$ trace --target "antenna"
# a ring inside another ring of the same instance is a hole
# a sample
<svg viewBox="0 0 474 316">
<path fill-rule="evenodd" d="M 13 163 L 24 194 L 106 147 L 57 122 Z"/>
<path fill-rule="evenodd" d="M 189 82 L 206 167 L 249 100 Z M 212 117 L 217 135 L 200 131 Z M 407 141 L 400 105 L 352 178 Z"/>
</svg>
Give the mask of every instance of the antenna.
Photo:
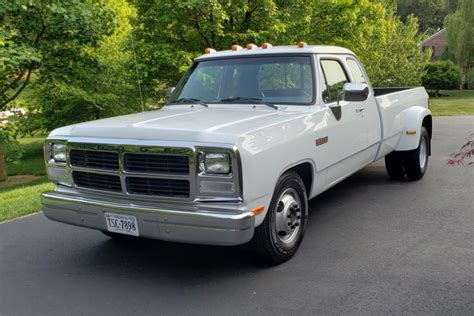
<svg viewBox="0 0 474 316">
<path fill-rule="evenodd" d="M 141 103 L 142 112 L 146 111 L 145 110 L 144 108 L 144 104 L 141 87 L 140 80 L 141 82 L 139 74 L 137 61 L 136 57 L 135 46 L 134 41 L 133 32 L 131 32 L 132 48 L 134 60 L 135 67 L 137 79 L 137 81 L 139 92 Z"/>
</svg>

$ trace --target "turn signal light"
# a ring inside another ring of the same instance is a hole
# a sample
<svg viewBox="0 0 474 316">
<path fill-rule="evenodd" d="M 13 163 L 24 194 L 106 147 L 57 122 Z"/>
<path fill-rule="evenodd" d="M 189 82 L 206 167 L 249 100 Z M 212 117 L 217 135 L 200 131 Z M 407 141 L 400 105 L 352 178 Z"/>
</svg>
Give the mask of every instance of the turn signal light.
<svg viewBox="0 0 474 316">
<path fill-rule="evenodd" d="M 251 212 L 252 216 L 256 216 L 264 211 L 265 207 L 264 205 L 261 205 L 253 209 L 252 210 Z"/>
<path fill-rule="evenodd" d="M 262 44 L 262 49 L 272 48 L 272 45 L 268 43 L 263 42 L 265 43 Z"/>
<path fill-rule="evenodd" d="M 234 51 L 240 50 L 244 49 L 240 46 L 235 44 L 231 46 L 231 50 Z"/>
<path fill-rule="evenodd" d="M 216 50 L 211 48 L 207 48 L 204 50 L 205 54 L 215 53 L 216 51 Z"/>
<path fill-rule="evenodd" d="M 299 48 L 303 48 L 309 46 L 304 42 L 298 42 L 298 46 Z"/>
<path fill-rule="evenodd" d="M 407 130 L 406 133 L 408 135 L 415 135 L 416 134 L 416 130 Z"/>
</svg>

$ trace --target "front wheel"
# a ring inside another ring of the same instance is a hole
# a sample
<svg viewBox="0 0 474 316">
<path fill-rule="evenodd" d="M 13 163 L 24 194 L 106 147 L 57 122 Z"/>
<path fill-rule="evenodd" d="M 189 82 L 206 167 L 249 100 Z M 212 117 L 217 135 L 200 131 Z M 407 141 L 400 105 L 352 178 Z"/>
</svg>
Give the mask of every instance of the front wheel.
<svg viewBox="0 0 474 316">
<path fill-rule="evenodd" d="M 290 171 L 281 176 L 276 186 L 269 209 L 263 222 L 260 226 L 256 228 L 255 234 L 253 239 L 254 245 L 259 255 L 266 261 L 272 264 L 277 264 L 282 263 L 288 260 L 296 253 L 303 238 L 307 217 L 308 207 L 306 190 L 303 182 L 300 176 L 295 172 Z"/>
</svg>

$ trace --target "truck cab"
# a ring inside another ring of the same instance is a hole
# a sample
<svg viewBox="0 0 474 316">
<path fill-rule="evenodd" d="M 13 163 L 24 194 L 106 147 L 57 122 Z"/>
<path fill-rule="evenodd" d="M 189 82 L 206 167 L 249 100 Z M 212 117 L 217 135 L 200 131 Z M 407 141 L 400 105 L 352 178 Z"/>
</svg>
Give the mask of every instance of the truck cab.
<svg viewBox="0 0 474 316">
<path fill-rule="evenodd" d="M 45 144 L 45 159 L 50 179 L 56 184 L 56 189 L 42 194 L 44 215 L 54 220 L 99 230 L 112 237 L 137 236 L 180 242 L 220 245 L 237 245 L 251 241 L 264 259 L 273 263 L 283 263 L 295 254 L 303 238 L 308 216 L 308 201 L 369 164 L 384 157 L 389 176 L 394 179 L 419 180 L 425 173 L 431 148 L 432 126 L 427 94 L 423 87 L 381 89 L 372 87 L 361 63 L 352 51 L 332 46 L 311 46 L 300 43 L 293 46 L 249 45 L 245 48 L 234 45 L 227 51 L 206 50 L 206 54 L 197 58 L 170 94 L 168 102 L 162 109 L 78 124 L 56 129 L 49 136 Z"/>
</svg>

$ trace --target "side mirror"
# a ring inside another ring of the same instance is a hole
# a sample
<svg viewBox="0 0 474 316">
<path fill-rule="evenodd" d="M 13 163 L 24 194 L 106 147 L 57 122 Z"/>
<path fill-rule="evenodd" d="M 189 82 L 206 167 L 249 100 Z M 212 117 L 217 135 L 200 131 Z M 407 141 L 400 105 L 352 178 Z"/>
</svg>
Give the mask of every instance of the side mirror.
<svg viewBox="0 0 474 316">
<path fill-rule="evenodd" d="M 168 87 L 166 90 L 166 97 L 170 97 L 174 91 L 175 89 L 175 87 Z"/>
<path fill-rule="evenodd" d="M 369 88 L 367 84 L 359 83 L 347 83 L 345 84 L 344 85 L 344 95 L 343 99 L 344 101 L 353 102 L 360 102 L 364 101 L 368 98 L 369 92 Z"/>
<path fill-rule="evenodd" d="M 369 92 L 369 88 L 367 84 L 357 83 L 344 83 L 343 90 L 338 93 L 337 98 L 337 103 L 329 107 L 338 121 L 342 116 L 342 108 L 339 102 L 342 100 L 350 102 L 360 102 L 364 101 L 368 98 Z"/>
</svg>

